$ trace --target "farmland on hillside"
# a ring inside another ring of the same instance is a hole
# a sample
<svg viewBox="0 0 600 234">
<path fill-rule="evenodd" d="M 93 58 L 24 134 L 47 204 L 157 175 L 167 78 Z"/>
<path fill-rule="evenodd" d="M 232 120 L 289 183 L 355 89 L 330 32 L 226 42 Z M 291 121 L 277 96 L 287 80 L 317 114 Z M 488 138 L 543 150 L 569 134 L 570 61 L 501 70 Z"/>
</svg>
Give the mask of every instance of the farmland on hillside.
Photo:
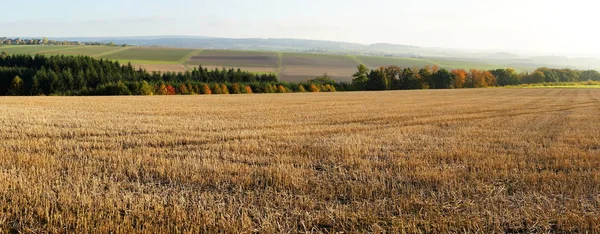
<svg viewBox="0 0 600 234">
<path fill-rule="evenodd" d="M 413 68 L 413 67 L 420 68 L 424 67 L 428 65 L 430 66 L 436 64 L 434 62 L 423 59 L 413 58 L 403 58 L 385 57 L 363 56 L 355 56 L 367 66 L 373 68 L 392 65 L 404 67 L 408 67 Z"/>
<path fill-rule="evenodd" d="M 283 66 L 289 66 L 322 67 L 345 67 L 355 67 L 359 64 L 348 56 L 342 55 L 316 54 L 302 53 L 283 53 Z"/>
<path fill-rule="evenodd" d="M 510 232 L 529 233 L 600 232 L 600 89 L 504 89 L 483 89 L 297 94 L 115 97 L 5 97 L 0 100 L 0 122 L 4 123 L 0 136 L 0 229 L 9 232 L 127 233 L 132 232 L 162 233 L 167 232 L 293 233 L 298 232 L 352 232 L 425 233 L 472 232 L 487 233 Z"/>
<path fill-rule="evenodd" d="M 210 50 L 205 50 L 199 54 L 190 58 L 187 62 L 188 65 L 202 65 L 209 68 L 232 67 L 238 67 L 244 70 L 256 72 L 267 72 L 279 73 L 281 80 L 295 82 L 308 80 L 327 73 L 331 77 L 337 80 L 349 80 L 354 72 L 358 63 L 348 56 L 344 55 L 338 55 L 299 53 L 278 53 L 268 52 L 246 51 Z"/>
<path fill-rule="evenodd" d="M 358 63 L 349 56 L 345 55 L 313 54 L 295 53 L 282 53 L 282 66 L 280 75 L 283 80 L 294 81 L 303 81 L 317 77 L 326 73 L 331 77 L 337 80 L 344 80 L 348 81 L 353 73 L 355 72 Z"/>
<path fill-rule="evenodd" d="M 137 67 L 142 67 L 150 71 L 185 71 L 200 65 L 208 67 L 232 67 L 259 73 L 277 73 L 282 81 L 305 81 L 327 73 L 331 77 L 338 81 L 350 81 L 357 65 L 363 63 L 372 69 L 382 66 L 394 65 L 402 67 L 421 68 L 428 65 L 436 65 L 442 68 L 451 69 L 474 69 L 487 70 L 500 68 L 513 67 L 519 72 L 536 70 L 536 66 L 512 64 L 498 64 L 465 60 L 444 58 L 405 58 L 344 55 L 305 53 L 250 51 L 183 49 L 178 48 L 134 47 L 86 46 L 28 46 L 6 46 L 0 47 L 0 51 L 5 51 L 12 54 L 33 54 L 40 53 L 50 55 L 60 54 L 65 55 L 84 55 L 120 61 L 123 64 L 130 62 Z"/>
<path fill-rule="evenodd" d="M 21 45 L 19 46 L 0 46 L 0 52 L 6 52 L 12 54 L 33 54 L 40 53 L 46 51 L 54 51 L 67 49 L 72 48 L 76 47 L 74 46 L 55 46 L 33 45 Z"/>
<path fill-rule="evenodd" d="M 105 58 L 115 60 L 137 60 L 158 61 L 177 62 L 185 58 L 186 56 L 195 51 L 196 50 L 190 49 L 164 48 L 140 47 L 132 48 L 102 57 Z"/>
<path fill-rule="evenodd" d="M 490 70 L 504 68 L 508 67 L 506 66 L 502 66 L 484 63 L 469 61 L 457 60 L 445 59 L 441 59 L 437 58 L 439 59 L 428 59 L 431 61 L 435 63 L 439 66 L 443 68 L 452 69 L 463 69 L 470 70 L 468 69 Z"/>
<path fill-rule="evenodd" d="M 277 68 L 279 65 L 279 59 L 276 53 L 270 52 L 246 51 L 209 50 L 204 50 L 199 54 L 191 57 L 187 62 L 188 64 L 199 65 L 225 66 L 228 67 L 272 67 Z"/>
<path fill-rule="evenodd" d="M 356 72 L 356 67 L 349 67 L 347 68 L 341 67 L 305 66 L 285 66 L 280 74 L 281 79 L 287 81 L 296 82 L 300 82 L 304 81 L 327 74 L 331 78 L 340 81 L 350 81 L 352 78 L 352 74 Z"/>
<path fill-rule="evenodd" d="M 434 58 L 404 58 L 384 57 L 362 56 L 357 56 L 364 64 L 370 67 L 375 68 L 375 67 L 393 65 L 402 67 L 421 68 L 427 66 L 431 66 L 436 65 L 441 68 L 452 69 L 463 69 L 467 70 L 472 69 L 489 70 L 501 68 L 505 68 L 508 66 L 501 66 L 479 62 L 444 59 Z"/>
<path fill-rule="evenodd" d="M 95 56 L 101 54 L 107 53 L 118 50 L 123 49 L 122 47 L 108 46 L 78 46 L 76 47 L 71 47 L 67 49 L 61 50 L 53 50 L 46 52 L 42 52 L 42 54 L 55 55 L 55 54 L 70 55 L 74 55 Z"/>
</svg>

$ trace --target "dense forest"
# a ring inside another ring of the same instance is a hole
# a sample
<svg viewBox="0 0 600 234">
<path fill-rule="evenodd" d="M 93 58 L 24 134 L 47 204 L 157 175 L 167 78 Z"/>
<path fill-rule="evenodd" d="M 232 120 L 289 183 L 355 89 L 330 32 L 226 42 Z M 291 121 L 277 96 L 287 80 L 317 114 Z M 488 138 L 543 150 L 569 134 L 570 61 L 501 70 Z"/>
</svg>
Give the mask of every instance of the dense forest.
<svg viewBox="0 0 600 234">
<path fill-rule="evenodd" d="M 584 71 L 578 70 L 541 68 L 531 73 L 518 73 L 510 68 L 487 71 L 481 70 L 451 70 L 441 69 L 435 66 L 422 68 L 403 68 L 396 66 L 382 67 L 372 70 L 360 64 L 351 83 L 336 82 L 325 75 L 302 83 L 280 82 L 275 74 L 257 74 L 237 69 L 217 69 L 210 70 L 201 66 L 185 72 L 149 72 L 140 68 L 135 68 L 130 64 L 122 65 L 117 62 L 84 56 L 76 56 L 10 55 L 3 52 L 0 56 L 0 95 L 154 95 L 199 94 L 283 93 L 290 92 L 318 92 L 382 90 L 435 89 L 464 88 L 474 88 L 554 82 L 600 81 L 600 73 L 593 70 Z"/>
</svg>

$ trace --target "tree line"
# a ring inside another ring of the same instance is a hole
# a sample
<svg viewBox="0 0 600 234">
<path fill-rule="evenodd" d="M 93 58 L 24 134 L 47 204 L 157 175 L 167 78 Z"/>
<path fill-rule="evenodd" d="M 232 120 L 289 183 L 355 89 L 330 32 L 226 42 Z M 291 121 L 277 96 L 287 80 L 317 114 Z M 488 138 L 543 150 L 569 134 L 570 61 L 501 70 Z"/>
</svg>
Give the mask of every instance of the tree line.
<svg viewBox="0 0 600 234">
<path fill-rule="evenodd" d="M 594 70 L 583 70 L 540 68 L 530 73 L 518 73 L 513 69 L 478 70 L 474 69 L 467 71 L 462 69 L 448 70 L 433 66 L 421 68 L 404 68 L 397 66 L 380 67 L 372 70 L 363 65 L 359 65 L 357 71 L 353 76 L 352 82 L 336 82 L 326 75 L 300 83 L 280 82 L 275 74 L 258 74 L 231 68 L 209 69 L 199 66 L 190 71 L 182 72 L 149 72 L 140 68 L 134 68 L 130 63 L 123 65 L 118 62 L 84 56 L 76 56 L 12 55 L 2 52 L 0 56 L 0 95 L 156 95 L 185 94 L 227 94 L 260 93 L 315 92 L 427 89 L 473 88 L 542 83 L 563 82 L 600 81 L 600 73 Z"/>
<path fill-rule="evenodd" d="M 353 75 L 352 86 L 355 90 L 397 90 L 420 89 L 440 89 L 463 88 L 475 88 L 543 83 L 564 82 L 600 81 L 600 72 L 593 70 L 582 70 L 564 69 L 540 68 L 531 73 L 518 73 L 512 68 L 489 70 L 482 70 L 472 69 L 468 71 L 461 69 L 449 70 L 440 68 L 436 66 L 427 66 L 423 68 L 404 68 L 397 66 L 389 66 L 371 70 L 364 65 L 359 65 L 357 72 Z"/>
</svg>

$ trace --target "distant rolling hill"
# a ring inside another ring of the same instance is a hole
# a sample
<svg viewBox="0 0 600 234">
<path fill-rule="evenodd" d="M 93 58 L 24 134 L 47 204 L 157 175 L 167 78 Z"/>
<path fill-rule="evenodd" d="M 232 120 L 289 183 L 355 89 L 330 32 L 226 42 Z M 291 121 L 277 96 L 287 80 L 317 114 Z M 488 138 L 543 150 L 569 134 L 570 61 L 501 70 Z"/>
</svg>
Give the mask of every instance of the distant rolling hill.
<svg viewBox="0 0 600 234">
<path fill-rule="evenodd" d="M 186 36 L 149 36 L 145 37 L 102 37 L 90 38 L 80 37 L 58 38 L 49 38 L 60 41 L 64 40 L 88 42 L 96 42 L 122 44 L 141 46 L 175 47 L 182 48 L 194 48 L 226 50 L 254 50 L 267 51 L 290 52 L 310 52 L 340 54 L 352 54 L 382 56 L 409 57 L 438 56 L 457 56 L 462 54 L 451 49 L 433 48 L 429 48 L 406 45 L 389 44 L 389 43 L 364 44 L 344 42 L 320 40 L 313 40 L 282 38 L 224 38 L 208 37 Z"/>
<path fill-rule="evenodd" d="M 88 38 L 82 37 L 60 38 L 50 38 L 57 40 L 66 40 L 90 42 L 113 42 L 117 44 L 123 44 L 148 47 L 169 47 L 219 50 L 237 50 L 283 52 L 294 52 L 317 53 L 345 55 L 368 56 L 398 58 L 409 58 L 454 60 L 472 62 L 482 64 L 490 64 L 515 67 L 520 70 L 529 71 L 537 67 L 544 66 L 562 68 L 589 69 L 600 69 L 600 58 L 584 57 L 571 58 L 550 55 L 544 56 L 529 56 L 511 52 L 493 51 L 472 51 L 457 49 L 420 47 L 416 46 L 391 44 L 387 43 L 365 44 L 332 41 L 276 38 L 225 38 L 194 36 L 142 36 L 140 37 L 106 37 Z"/>
<path fill-rule="evenodd" d="M 403 67 L 419 67 L 435 65 L 449 69 L 478 69 L 485 70 L 510 67 L 520 72 L 532 71 L 540 67 L 587 69 L 600 69 L 600 58 L 570 58 L 562 56 L 525 56 L 514 53 L 500 52 L 471 52 L 451 49 L 435 48 L 426 48 L 414 46 L 382 43 L 367 45 L 343 42 L 293 39 L 241 39 L 181 36 L 152 36 L 150 37 L 84 38 L 50 38 L 56 40 L 92 42 L 113 42 L 118 45 L 124 44 L 133 45 L 128 47 L 112 46 L 0 46 L 0 50 L 11 53 L 42 54 L 83 55 L 120 61 L 124 63 L 128 62 L 152 71 L 187 71 L 199 65 L 211 67 L 234 67 L 258 73 L 277 73 L 284 81 L 302 81 L 326 74 L 340 81 L 350 81 L 358 63 L 373 68 L 381 66 L 395 65 Z"/>
<path fill-rule="evenodd" d="M 333 54 L 329 53 L 303 52 L 284 52 L 249 50 L 216 50 L 164 47 L 78 46 L 26 46 L 0 46 L 0 51 L 5 51 L 12 54 L 34 54 L 59 55 L 83 55 L 119 61 L 123 63 L 129 63 L 153 71 L 187 71 L 200 65 L 211 68 L 232 67 L 258 73 L 277 73 L 283 81 L 304 81 L 325 74 L 339 81 L 350 81 L 359 64 L 365 64 L 369 67 L 374 68 L 381 66 L 395 65 L 403 67 L 413 67 L 418 68 L 435 65 L 449 69 L 461 68 L 466 69 L 488 69 L 503 68 L 503 66 L 481 62 L 455 59 L 427 58 L 410 58 L 356 55 L 345 53 Z"/>
</svg>

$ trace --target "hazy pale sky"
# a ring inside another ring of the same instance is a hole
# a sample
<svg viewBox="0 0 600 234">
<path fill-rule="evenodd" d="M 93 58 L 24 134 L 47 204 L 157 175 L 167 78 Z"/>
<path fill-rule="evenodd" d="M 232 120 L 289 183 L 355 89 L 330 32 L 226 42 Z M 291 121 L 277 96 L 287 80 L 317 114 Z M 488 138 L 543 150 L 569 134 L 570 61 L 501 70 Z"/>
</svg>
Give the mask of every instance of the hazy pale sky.
<svg viewBox="0 0 600 234">
<path fill-rule="evenodd" d="M 568 1 L 546 0 L 362 0 L 146 0 L 111 0 L 97 1 L 63 0 L 43 1 L 39 0 L 19 1 L 0 0 L 3 18 L 0 24 L 0 36 L 42 37 L 98 37 L 121 36 L 178 35 L 212 36 L 216 37 L 293 38 L 344 41 L 368 44 L 381 42 L 432 47 L 499 50 L 512 52 L 527 51 L 531 52 L 600 54 L 600 31 L 597 14 L 600 4 L 592 0 L 572 0 Z"/>
</svg>

